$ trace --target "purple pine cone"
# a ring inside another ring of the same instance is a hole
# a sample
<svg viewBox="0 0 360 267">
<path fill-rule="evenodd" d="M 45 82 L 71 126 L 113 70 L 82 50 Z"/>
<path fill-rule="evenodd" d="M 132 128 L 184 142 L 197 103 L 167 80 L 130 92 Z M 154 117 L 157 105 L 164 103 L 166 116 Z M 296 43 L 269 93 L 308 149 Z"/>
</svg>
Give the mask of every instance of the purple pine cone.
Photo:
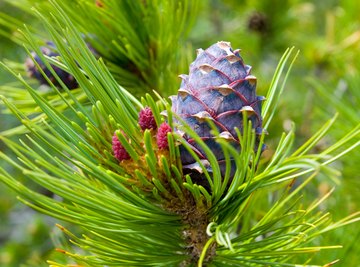
<svg viewBox="0 0 360 267">
<path fill-rule="evenodd" d="M 48 85 L 48 83 L 35 64 L 29 56 L 25 62 L 25 66 L 29 77 L 37 79 L 41 84 Z M 57 67 L 53 65 L 51 65 L 54 70 L 60 78 L 69 89 L 74 89 L 78 87 L 78 83 L 72 75 Z M 60 87 L 60 85 L 41 59 L 35 52 L 32 52 L 32 55 L 35 61 L 39 64 L 40 68 L 44 71 L 45 74 L 55 86 Z M 56 57 L 60 55 L 56 52 L 55 53 L 56 47 L 52 42 L 47 42 L 48 47 L 40 47 L 41 52 L 45 55 L 49 57 Z"/>
<path fill-rule="evenodd" d="M 211 128 L 208 122 L 209 119 L 215 124 L 222 138 L 226 139 L 235 148 L 239 151 L 241 150 L 240 144 L 235 129 L 243 130 L 243 112 L 247 112 L 248 119 L 252 121 L 252 126 L 259 135 L 262 131 L 261 104 L 265 97 L 256 96 L 256 77 L 250 74 L 252 68 L 248 65 L 245 65 L 240 55 L 238 50 L 233 51 L 229 42 L 218 42 L 205 50 L 199 49 L 196 60 L 190 66 L 190 71 L 189 75 L 180 75 L 182 82 L 177 96 L 172 96 L 172 111 L 182 118 L 202 139 L 212 151 L 215 155 L 219 163 L 223 175 L 225 172 L 224 154 L 220 146 L 216 141 L 215 137 L 211 133 Z M 199 170 L 198 165 L 192 156 L 184 147 L 180 147 L 181 157 L 183 168 L 192 171 Z M 206 156 L 202 148 L 193 140 L 185 134 L 184 138 L 201 159 L 207 160 Z M 235 165 L 233 160 L 232 164 L 231 175 L 235 174 Z"/>
</svg>

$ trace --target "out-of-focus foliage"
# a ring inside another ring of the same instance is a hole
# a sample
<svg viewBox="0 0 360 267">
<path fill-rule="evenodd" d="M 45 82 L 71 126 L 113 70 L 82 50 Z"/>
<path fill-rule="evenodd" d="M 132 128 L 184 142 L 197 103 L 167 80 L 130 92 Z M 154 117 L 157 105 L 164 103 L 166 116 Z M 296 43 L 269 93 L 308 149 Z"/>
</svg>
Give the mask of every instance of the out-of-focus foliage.
<svg viewBox="0 0 360 267">
<path fill-rule="evenodd" d="M 28 262 L 31 266 L 41 266 L 51 249 L 52 245 L 49 239 L 49 233 L 53 226 L 53 222 L 36 213 L 18 202 L 15 195 L 4 185 L 0 185 L 0 266 L 19 266 Z M 15 61 L 22 62 L 26 55 L 24 50 L 6 38 L 0 35 L 0 59 L 6 58 Z M 1 1 L 0 2 L 0 11 L 6 10 L 7 13 L 22 19 L 27 20 L 28 16 L 20 11 Z M 2 130 L 14 127 L 15 123 L 11 116 L 2 113 L 3 109 L 1 107 L 0 112 L 0 129 Z M 4 84 L 15 81 L 2 67 L 0 70 L 0 83 Z M 5 148 L 0 141 L 0 150 L 4 152 Z M 4 161 L 0 161 L 0 167 L 6 166 Z M 7 29 L 0 26 L 0 31 L 6 31 Z M 20 174 L 14 171 L 14 175 L 20 175 Z M 6 168 L 10 171 L 10 165 Z"/>
</svg>

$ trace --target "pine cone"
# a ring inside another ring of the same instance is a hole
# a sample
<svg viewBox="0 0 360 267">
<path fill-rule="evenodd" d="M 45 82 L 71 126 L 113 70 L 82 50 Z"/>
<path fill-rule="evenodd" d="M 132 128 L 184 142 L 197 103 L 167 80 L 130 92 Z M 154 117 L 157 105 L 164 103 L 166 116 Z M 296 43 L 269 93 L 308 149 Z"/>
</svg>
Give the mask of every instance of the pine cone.
<svg viewBox="0 0 360 267">
<path fill-rule="evenodd" d="M 40 72 L 35 64 L 29 56 L 25 62 L 25 66 L 29 77 L 37 79 L 41 83 L 39 84 L 47 85 L 48 83 L 44 76 Z M 54 70 L 60 78 L 69 89 L 74 89 L 78 87 L 78 83 L 72 75 L 68 73 L 54 65 L 51 65 Z M 60 85 L 41 59 L 35 52 L 32 52 L 32 56 L 46 75 L 54 85 L 59 87 Z M 55 45 L 51 42 L 47 42 L 48 46 L 44 46 L 40 47 L 41 52 L 45 55 L 49 57 L 56 57 L 60 55 L 56 51 Z"/>
<path fill-rule="evenodd" d="M 199 49 L 196 60 L 190 66 L 190 71 L 189 75 L 179 75 L 182 79 L 182 83 L 177 96 L 172 96 L 172 110 L 196 132 L 212 151 L 216 155 L 223 176 L 225 172 L 224 154 L 220 146 L 211 132 L 211 128 L 208 122 L 209 119 L 215 124 L 220 133 L 221 137 L 227 139 L 239 152 L 241 148 L 235 128 L 238 128 L 242 133 L 243 127 L 243 112 L 248 112 L 248 119 L 252 121 L 252 126 L 259 135 L 262 131 L 261 104 L 264 98 L 256 95 L 256 77 L 250 74 L 251 67 L 244 64 L 238 50 L 233 51 L 229 42 L 218 42 L 205 50 Z M 184 147 L 180 147 L 181 158 L 184 170 L 192 172 L 201 170 L 191 154 Z M 204 163 L 208 166 L 206 156 L 202 148 L 193 140 L 188 136 L 184 134 L 184 138 Z M 235 174 L 235 167 L 234 160 L 232 160 L 232 166 L 231 175 Z M 177 132 L 181 133 L 178 126 Z M 175 118 L 175 123 L 179 123 Z"/>
</svg>

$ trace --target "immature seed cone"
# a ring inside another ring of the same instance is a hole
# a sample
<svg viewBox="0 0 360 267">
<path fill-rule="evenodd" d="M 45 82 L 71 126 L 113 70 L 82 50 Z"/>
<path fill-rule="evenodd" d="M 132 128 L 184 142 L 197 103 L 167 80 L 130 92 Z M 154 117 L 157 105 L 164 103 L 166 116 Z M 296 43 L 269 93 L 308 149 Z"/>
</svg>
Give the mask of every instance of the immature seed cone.
<svg viewBox="0 0 360 267">
<path fill-rule="evenodd" d="M 112 140 L 112 147 L 115 158 L 117 158 L 120 162 L 127 159 L 130 159 L 130 156 L 119 140 L 116 134 L 114 133 Z"/>
<path fill-rule="evenodd" d="M 172 96 L 172 111 L 176 114 L 195 131 L 213 152 L 218 161 L 223 175 L 225 172 L 225 164 L 223 151 L 210 132 L 211 128 L 208 122 L 209 119 L 215 124 L 220 133 L 220 137 L 229 141 L 237 150 L 241 149 L 238 137 L 235 128 L 243 131 L 243 112 L 247 112 L 248 119 L 252 121 L 252 126 L 259 135 L 262 131 L 261 104 L 264 98 L 256 95 L 256 77 L 250 74 L 251 67 L 244 64 L 238 50 L 233 51 L 229 43 L 221 41 L 215 44 L 205 50 L 199 49 L 196 60 L 190 66 L 190 71 L 189 75 L 179 75 L 182 79 L 182 83 L 177 96 Z M 192 172 L 201 170 L 192 156 L 184 147 L 180 147 L 181 157 L 184 169 Z M 193 140 L 185 134 L 184 138 L 192 148 L 195 153 L 201 158 L 206 166 L 207 158 L 202 148 Z M 235 171 L 234 161 L 232 161 L 231 176 Z"/>
<path fill-rule="evenodd" d="M 139 124 L 142 130 L 151 129 L 155 129 L 157 128 L 156 121 L 153 115 L 152 111 L 149 107 L 145 107 L 145 108 L 140 110 L 139 115 Z"/>
<path fill-rule="evenodd" d="M 159 149 L 166 149 L 169 147 L 168 143 L 167 134 L 172 131 L 171 127 L 165 122 L 159 126 L 156 137 L 157 145 Z"/>
<path fill-rule="evenodd" d="M 25 62 L 25 66 L 29 77 L 37 79 L 41 84 L 47 85 L 48 83 L 44 76 L 41 73 L 35 64 L 29 56 Z M 60 78 L 63 83 L 70 89 L 74 89 L 78 87 L 78 84 L 74 77 L 70 74 L 54 65 L 51 65 L 54 70 Z M 34 59 L 38 64 L 45 74 L 55 86 L 60 86 L 60 85 L 41 59 L 35 52 L 31 52 Z M 60 55 L 56 52 L 55 53 L 56 47 L 52 42 L 47 42 L 47 46 L 40 47 L 41 52 L 45 55 L 49 57 L 56 57 Z"/>
</svg>

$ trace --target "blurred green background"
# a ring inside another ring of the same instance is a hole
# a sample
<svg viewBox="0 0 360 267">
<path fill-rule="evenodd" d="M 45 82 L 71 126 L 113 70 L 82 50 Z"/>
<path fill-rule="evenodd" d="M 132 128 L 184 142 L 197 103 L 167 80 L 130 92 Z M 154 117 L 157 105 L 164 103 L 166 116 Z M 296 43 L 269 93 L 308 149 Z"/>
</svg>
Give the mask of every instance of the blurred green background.
<svg viewBox="0 0 360 267">
<path fill-rule="evenodd" d="M 56 237 L 60 234 L 55 227 L 55 220 L 34 211 L 17 200 L 16 195 L 0 182 L 0 267 L 37 266 L 47 266 L 46 261 L 54 251 L 54 245 L 61 237 Z M 16 62 L 23 62 L 26 56 L 25 50 L 7 38 L 0 35 L 0 60 L 8 60 Z M 26 23 L 30 23 L 34 20 L 29 15 L 22 12 L 1 0 L 0 1 L 0 11 L 20 19 Z M 10 115 L 4 113 L 0 107 L 0 131 L 16 126 L 19 122 Z M 2 68 L 0 66 L 0 86 L 6 84 L 16 82 L 14 78 Z M 1 160 L 0 165 L 8 170 L 12 171 L 14 175 L 21 176 L 21 174 L 15 172 L 11 166 L 7 165 Z M 4 144 L 0 141 L 0 150 L 9 153 L 5 148 Z M 5 31 L 8 29 L 0 26 L 0 30 Z M 14 141 L 19 137 L 13 137 Z M 4 105 L 1 102 L 0 106 Z"/>
<path fill-rule="evenodd" d="M 280 136 L 281 132 L 288 129 L 290 122 L 295 122 L 297 127 L 297 141 L 300 145 L 327 120 L 338 111 L 339 117 L 329 135 L 320 142 L 318 149 L 340 138 L 360 121 L 360 5 L 354 0 L 337 1 L 333 0 L 322 1 L 281 0 L 267 1 L 208 0 L 201 2 L 201 11 L 191 32 L 189 40 L 193 48 L 205 48 L 217 41 L 223 40 L 232 42 L 233 48 L 241 48 L 245 63 L 253 66 L 252 72 L 258 79 L 258 93 L 264 95 L 269 85 L 277 63 L 286 48 L 294 46 L 301 51 L 289 78 L 277 116 L 268 132 L 267 143 L 270 153 Z M 57 255 L 53 250 L 54 244 L 60 241 L 59 233 L 54 229 L 55 220 L 38 214 L 18 202 L 14 194 L 0 184 L 0 266 L 46 266 L 46 260 Z M 322 195 L 335 186 L 336 190 L 324 207 L 332 213 L 334 220 L 338 220 L 360 209 L 360 151 L 354 151 L 335 165 L 344 175 L 337 181 L 330 181 L 325 177 L 320 176 L 304 195 L 305 202 Z M 321 252 L 314 258 L 318 264 L 340 258 L 341 260 L 336 266 L 360 267 L 360 229 L 359 224 L 353 224 L 334 232 L 328 233 L 316 242 L 331 245 L 343 244 L 342 249 Z M 19 62 L 23 62 L 26 56 L 22 48 L 0 35 L 0 58 Z M 0 0 L 0 10 L 18 18 L 29 24 L 34 23 L 34 19 Z M 14 119 L 5 114 L 0 114 L 0 131 L 16 125 Z M 11 77 L 0 68 L 0 85 L 13 81 Z M 5 149 L 0 142 L 0 149 Z"/>
</svg>

